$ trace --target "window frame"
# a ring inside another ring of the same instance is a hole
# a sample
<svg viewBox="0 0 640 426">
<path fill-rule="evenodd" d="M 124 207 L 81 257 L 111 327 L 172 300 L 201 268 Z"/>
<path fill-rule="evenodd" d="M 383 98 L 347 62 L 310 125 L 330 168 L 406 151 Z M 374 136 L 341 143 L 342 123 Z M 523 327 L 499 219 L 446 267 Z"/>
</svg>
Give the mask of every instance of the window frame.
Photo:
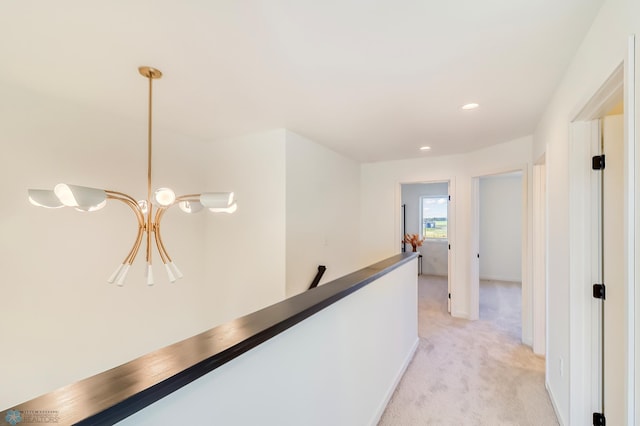
<svg viewBox="0 0 640 426">
<path fill-rule="evenodd" d="M 419 223 L 420 235 L 424 240 L 433 241 L 447 241 L 449 237 L 449 213 L 448 209 L 449 199 L 449 194 L 445 195 L 421 195 L 419 201 L 419 215 L 420 221 Z M 425 222 L 424 209 L 424 199 L 444 199 L 446 206 L 446 216 L 447 224 L 446 235 L 443 237 L 428 237 L 425 235 L 424 220 Z"/>
</svg>

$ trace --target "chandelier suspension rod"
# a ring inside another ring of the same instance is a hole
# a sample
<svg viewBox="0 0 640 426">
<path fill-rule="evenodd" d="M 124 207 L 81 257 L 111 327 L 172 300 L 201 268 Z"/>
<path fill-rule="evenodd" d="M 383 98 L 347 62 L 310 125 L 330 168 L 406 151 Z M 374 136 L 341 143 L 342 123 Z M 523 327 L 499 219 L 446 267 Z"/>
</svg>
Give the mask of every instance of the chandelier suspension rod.
<svg viewBox="0 0 640 426">
<path fill-rule="evenodd" d="M 147 264 L 151 266 L 152 259 L 151 244 L 152 220 L 152 213 L 153 205 L 151 202 L 152 192 L 152 95 L 153 71 L 149 70 L 148 78 L 149 82 L 148 113 L 148 155 L 147 198 L 147 220 L 146 229 L 147 235 L 146 258 Z"/>
</svg>

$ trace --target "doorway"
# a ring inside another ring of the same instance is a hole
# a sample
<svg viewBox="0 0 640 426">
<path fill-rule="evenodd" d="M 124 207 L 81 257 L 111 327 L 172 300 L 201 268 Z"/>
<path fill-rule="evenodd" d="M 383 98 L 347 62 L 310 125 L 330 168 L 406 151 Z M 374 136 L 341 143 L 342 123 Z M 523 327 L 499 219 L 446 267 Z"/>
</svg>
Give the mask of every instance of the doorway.
<svg viewBox="0 0 640 426">
<path fill-rule="evenodd" d="M 479 242 L 478 260 L 479 278 L 479 319 L 492 321 L 514 338 L 522 340 L 522 185 L 522 171 L 512 172 L 480 177 L 478 198 Z"/>
<path fill-rule="evenodd" d="M 451 212 L 450 181 L 439 181 L 435 182 L 401 184 L 402 222 L 401 235 L 416 234 L 422 241 L 422 245 L 416 248 L 420 255 L 418 273 L 427 276 L 433 276 L 447 279 L 447 312 L 451 312 L 451 263 L 450 237 L 453 230 L 453 222 Z M 402 244 L 402 251 L 412 251 L 412 246 L 407 244 Z"/>
<path fill-rule="evenodd" d="M 471 178 L 471 250 L 470 254 L 471 260 L 469 274 L 470 296 L 470 319 L 479 319 L 480 315 L 480 261 L 482 254 L 480 247 L 480 203 L 480 180 L 487 177 L 504 174 L 520 173 L 521 179 L 521 197 L 520 202 L 521 210 L 519 237 L 520 235 L 520 254 L 521 274 L 519 280 L 521 284 L 521 320 L 520 325 L 521 333 L 520 340 L 528 346 L 532 346 L 532 325 L 534 321 L 532 305 L 532 290 L 529 275 L 530 268 L 528 255 L 529 235 L 529 220 L 527 207 L 529 202 L 528 175 L 529 166 L 525 164 L 520 169 L 500 170 L 494 172 L 476 176 Z"/>
</svg>

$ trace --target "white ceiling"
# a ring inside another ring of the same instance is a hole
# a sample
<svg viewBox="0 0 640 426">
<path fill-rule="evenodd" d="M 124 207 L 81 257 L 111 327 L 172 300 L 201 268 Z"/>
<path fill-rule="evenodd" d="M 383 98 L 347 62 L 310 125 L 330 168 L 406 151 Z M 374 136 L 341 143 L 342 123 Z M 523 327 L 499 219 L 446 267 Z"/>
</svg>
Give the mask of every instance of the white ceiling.
<svg viewBox="0 0 640 426">
<path fill-rule="evenodd" d="M 155 87 L 155 124 L 209 141 L 283 126 L 357 160 L 365 162 L 457 153 L 507 141 L 532 133 L 542 111 L 597 12 L 603 0 L 226 0 L 140 1 L 22 0 L 1 2 L 0 11 L 0 80 L 104 110 L 118 117 L 145 120 L 147 83 L 136 73 L 139 65 L 153 65 L 165 73 Z M 460 105 L 476 101 L 482 106 L 476 111 L 460 111 Z M 428 154 L 417 150 L 422 144 L 434 147 Z"/>
</svg>

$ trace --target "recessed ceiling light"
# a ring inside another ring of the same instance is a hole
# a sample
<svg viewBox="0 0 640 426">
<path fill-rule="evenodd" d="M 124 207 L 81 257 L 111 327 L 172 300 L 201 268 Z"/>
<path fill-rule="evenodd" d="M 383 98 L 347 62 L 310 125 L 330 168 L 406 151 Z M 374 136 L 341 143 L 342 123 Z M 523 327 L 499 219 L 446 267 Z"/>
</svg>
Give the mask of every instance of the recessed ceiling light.
<svg viewBox="0 0 640 426">
<path fill-rule="evenodd" d="M 431 147 L 429 146 L 424 146 L 420 147 L 420 150 L 425 151 L 427 151 L 431 149 Z"/>
<path fill-rule="evenodd" d="M 479 107 L 479 104 L 477 103 L 469 103 L 462 106 L 461 109 L 466 110 L 471 110 L 475 109 Z"/>
</svg>

